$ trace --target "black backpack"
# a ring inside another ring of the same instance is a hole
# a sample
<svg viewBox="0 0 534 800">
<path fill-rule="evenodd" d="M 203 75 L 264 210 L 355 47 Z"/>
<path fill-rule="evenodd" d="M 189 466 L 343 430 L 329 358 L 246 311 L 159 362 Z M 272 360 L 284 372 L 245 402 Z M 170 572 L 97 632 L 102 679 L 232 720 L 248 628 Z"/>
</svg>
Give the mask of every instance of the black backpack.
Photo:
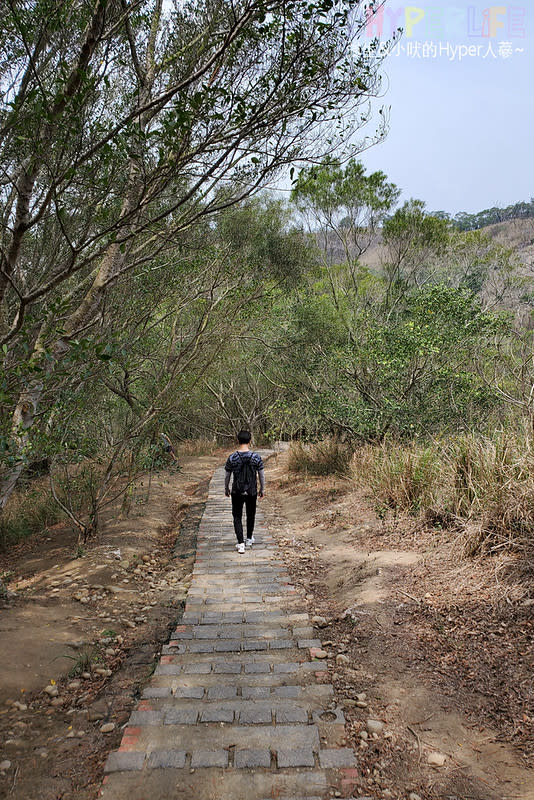
<svg viewBox="0 0 534 800">
<path fill-rule="evenodd" d="M 255 494 L 257 490 L 256 475 L 256 471 L 251 462 L 252 454 L 247 457 L 238 453 L 239 460 L 239 464 L 234 472 L 233 483 L 232 489 L 234 493 L 241 494 Z"/>
</svg>

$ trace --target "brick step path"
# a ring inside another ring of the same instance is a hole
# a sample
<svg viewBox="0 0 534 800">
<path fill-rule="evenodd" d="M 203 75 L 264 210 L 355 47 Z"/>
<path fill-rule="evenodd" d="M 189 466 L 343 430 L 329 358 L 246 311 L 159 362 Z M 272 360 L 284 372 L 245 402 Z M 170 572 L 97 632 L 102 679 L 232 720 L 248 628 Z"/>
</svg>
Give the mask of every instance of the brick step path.
<svg viewBox="0 0 534 800">
<path fill-rule="evenodd" d="M 198 535 L 197 556 L 183 619 L 163 651 L 159 665 L 127 725 L 119 750 L 108 757 L 101 795 L 105 800 L 263 800 L 321 800 L 340 788 L 343 795 L 350 794 L 356 763 L 353 751 L 341 746 L 344 735 L 344 717 L 333 701 L 333 690 L 322 662 L 313 659 L 314 648 L 320 647 L 307 614 L 299 613 L 300 597 L 290 584 L 277 548 L 265 526 L 259 503 L 255 534 L 256 544 L 242 556 L 236 552 L 229 499 L 224 498 L 224 468 L 215 471 Z"/>
</svg>

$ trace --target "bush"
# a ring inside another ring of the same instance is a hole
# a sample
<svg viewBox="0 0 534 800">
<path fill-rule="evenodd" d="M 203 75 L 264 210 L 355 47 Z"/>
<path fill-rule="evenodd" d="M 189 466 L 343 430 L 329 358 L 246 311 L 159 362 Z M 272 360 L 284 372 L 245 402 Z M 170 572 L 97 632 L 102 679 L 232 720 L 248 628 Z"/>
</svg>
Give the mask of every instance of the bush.
<svg viewBox="0 0 534 800">
<path fill-rule="evenodd" d="M 292 443 L 289 450 L 288 463 L 288 470 L 295 472 L 304 472 L 308 474 L 320 476 L 331 475 L 346 477 L 350 474 L 351 466 L 352 451 L 349 446 L 333 439 L 327 439 L 313 444 L 304 444 L 300 442 Z"/>
</svg>

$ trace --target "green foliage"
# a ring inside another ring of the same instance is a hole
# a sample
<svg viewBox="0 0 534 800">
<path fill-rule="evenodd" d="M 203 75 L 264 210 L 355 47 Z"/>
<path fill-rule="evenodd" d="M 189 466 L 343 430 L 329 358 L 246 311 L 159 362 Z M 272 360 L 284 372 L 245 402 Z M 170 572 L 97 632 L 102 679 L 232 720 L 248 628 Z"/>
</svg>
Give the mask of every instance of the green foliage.
<svg viewBox="0 0 534 800">
<path fill-rule="evenodd" d="M 409 292 L 395 315 L 382 320 L 369 309 L 352 316 L 350 338 L 343 334 L 343 327 L 334 325 L 339 313 L 327 297 L 312 298 L 307 309 L 298 308 L 295 315 L 296 335 L 302 344 L 297 355 L 308 376 L 302 383 L 302 392 L 323 432 L 344 431 L 355 439 L 380 440 L 388 432 L 408 438 L 444 430 L 454 430 L 460 425 L 478 425 L 479 421 L 498 404 L 495 390 L 487 387 L 475 369 L 474 358 L 490 347 L 493 336 L 507 328 L 508 318 L 483 311 L 475 295 L 467 290 L 437 285 Z M 323 305 L 328 310 L 321 315 Z"/>
<path fill-rule="evenodd" d="M 331 220 L 338 216 L 343 227 L 356 222 L 364 223 L 363 215 L 378 215 L 379 220 L 389 211 L 400 195 L 400 190 L 393 183 L 389 183 L 385 174 L 379 171 L 367 175 L 364 167 L 359 161 L 351 160 L 343 167 L 337 161 L 327 161 L 319 166 L 312 166 L 301 170 L 292 190 L 292 199 L 302 211 L 310 209 L 325 216 Z"/>
</svg>

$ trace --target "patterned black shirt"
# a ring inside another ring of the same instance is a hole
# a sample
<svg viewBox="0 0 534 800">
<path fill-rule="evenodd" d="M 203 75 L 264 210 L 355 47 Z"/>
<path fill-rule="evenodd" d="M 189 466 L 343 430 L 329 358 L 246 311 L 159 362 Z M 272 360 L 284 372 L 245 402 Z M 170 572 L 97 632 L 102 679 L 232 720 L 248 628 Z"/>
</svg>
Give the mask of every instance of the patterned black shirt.
<svg viewBox="0 0 534 800">
<path fill-rule="evenodd" d="M 260 493 L 263 494 L 265 485 L 264 468 L 263 462 L 261 457 L 259 454 L 252 451 L 234 451 L 228 458 L 225 465 L 225 469 L 226 473 L 225 478 L 225 491 L 229 489 L 231 476 L 239 469 L 241 462 L 241 455 L 245 452 L 250 452 L 250 458 L 251 464 L 260 480 Z"/>
</svg>

